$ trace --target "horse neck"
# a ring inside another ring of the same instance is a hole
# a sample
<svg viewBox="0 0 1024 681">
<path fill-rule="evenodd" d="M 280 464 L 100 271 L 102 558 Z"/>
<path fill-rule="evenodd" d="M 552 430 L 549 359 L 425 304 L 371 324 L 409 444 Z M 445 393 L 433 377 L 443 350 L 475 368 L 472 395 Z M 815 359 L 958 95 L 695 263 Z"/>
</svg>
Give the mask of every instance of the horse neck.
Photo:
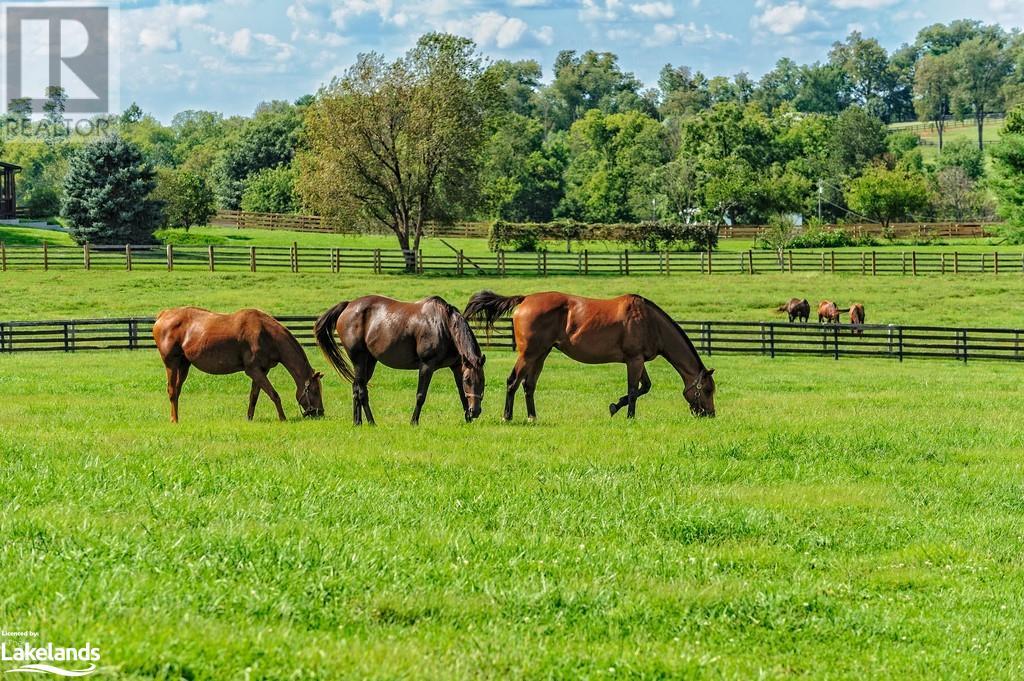
<svg viewBox="0 0 1024 681">
<path fill-rule="evenodd" d="M 454 312 L 449 318 L 449 332 L 454 346 L 461 360 L 465 364 L 472 364 L 479 363 L 482 356 L 478 345 L 475 341 L 472 331 L 469 327 L 467 322 Z"/>
<path fill-rule="evenodd" d="M 669 320 L 657 315 L 661 341 L 661 353 L 679 374 L 686 385 L 692 382 L 707 369 L 693 347 L 678 327 Z"/>
<path fill-rule="evenodd" d="M 297 387 L 301 389 L 313 374 L 313 370 L 304 351 L 301 346 L 292 334 L 284 329 L 277 339 L 280 362 L 293 378 Z"/>
</svg>

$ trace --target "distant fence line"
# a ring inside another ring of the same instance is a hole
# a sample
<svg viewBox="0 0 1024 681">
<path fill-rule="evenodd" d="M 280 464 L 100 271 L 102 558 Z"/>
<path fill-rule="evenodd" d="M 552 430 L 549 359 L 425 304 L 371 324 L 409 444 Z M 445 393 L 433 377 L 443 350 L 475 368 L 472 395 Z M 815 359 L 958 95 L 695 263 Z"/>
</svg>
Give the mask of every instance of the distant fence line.
<svg viewBox="0 0 1024 681">
<path fill-rule="evenodd" d="M 362 227 L 318 216 L 251 212 L 222 210 L 217 213 L 211 222 L 212 226 L 256 229 L 345 234 L 368 234 L 391 235 L 391 231 L 382 226 Z M 892 223 L 888 234 L 897 238 L 930 237 L 947 238 L 974 238 L 988 235 L 991 222 L 914 222 L 910 223 Z M 450 225 L 428 224 L 425 228 L 424 235 L 430 237 L 476 238 L 488 238 L 491 222 L 463 222 Z M 880 223 L 852 223 L 841 225 L 829 225 L 829 229 L 841 229 L 856 236 L 882 236 L 887 232 Z M 722 226 L 719 233 L 720 238 L 753 238 L 766 228 L 762 225 Z M 547 240 L 557 241 L 562 239 L 553 238 Z"/>
<path fill-rule="evenodd" d="M 890 132 L 917 132 L 937 130 L 935 121 L 924 121 L 908 125 L 902 125 L 890 126 Z M 944 130 L 956 129 L 967 127 L 975 127 L 977 123 L 974 117 L 959 119 L 952 116 L 947 116 L 944 120 Z M 1004 120 L 1006 115 L 1003 111 L 985 114 L 985 121 L 996 120 Z"/>
<path fill-rule="evenodd" d="M 733 354 L 776 356 L 805 355 L 839 359 L 843 357 L 878 357 L 902 360 L 906 359 L 985 360 L 1024 361 L 1021 329 L 886 325 L 827 325 L 774 322 L 679 321 L 702 355 Z M 122 318 L 0 322 L 0 353 L 40 351 L 65 352 L 101 350 L 149 349 L 155 347 L 151 332 L 153 317 L 128 317 Z M 478 339 L 484 347 L 514 349 L 511 321 L 503 318 L 490 332 L 477 328 Z M 310 315 L 278 316 L 305 346 L 314 346 L 312 327 L 317 317 Z"/>
<path fill-rule="evenodd" d="M 397 249 L 371 249 L 283 246 L 51 246 L 7 246 L 0 241 L 0 272 L 15 270 L 154 270 L 345 273 L 362 271 L 377 274 L 402 273 L 413 262 L 417 273 L 453 276 L 474 275 L 601 275 L 742 274 L 809 272 L 868 275 L 1001 274 L 1024 273 L 1024 253 L 979 252 L 790 250 L 779 254 L 771 251 L 649 252 L 583 250 L 571 253 L 542 251 L 537 253 L 501 252 L 469 256 L 460 251 L 440 254 L 406 253 Z"/>
</svg>

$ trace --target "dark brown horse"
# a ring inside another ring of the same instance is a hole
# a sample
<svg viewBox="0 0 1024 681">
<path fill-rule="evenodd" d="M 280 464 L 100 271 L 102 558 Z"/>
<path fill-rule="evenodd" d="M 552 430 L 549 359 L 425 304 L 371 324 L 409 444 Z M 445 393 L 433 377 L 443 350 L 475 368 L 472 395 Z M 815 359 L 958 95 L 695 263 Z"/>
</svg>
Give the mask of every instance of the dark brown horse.
<svg viewBox="0 0 1024 681">
<path fill-rule="evenodd" d="M 863 329 L 859 327 L 865 323 L 865 314 L 864 305 L 860 303 L 852 303 L 849 309 L 850 322 L 854 327 L 851 332 L 856 335 L 863 335 Z"/>
<path fill-rule="evenodd" d="M 783 312 L 787 312 L 790 324 L 799 318 L 803 323 L 807 323 L 809 318 L 810 310 L 809 302 L 805 299 L 791 298 L 787 303 L 777 308 L 777 311 Z"/>
<path fill-rule="evenodd" d="M 220 314 L 193 307 L 182 307 L 161 311 L 153 327 L 153 336 L 167 370 L 167 390 L 171 405 L 171 422 L 178 422 L 178 399 L 189 369 L 193 365 L 203 372 L 220 375 L 244 371 L 252 380 L 247 417 L 252 420 L 260 390 L 264 391 L 274 403 L 281 421 L 286 419 L 279 395 L 268 379 L 267 373 L 279 363 L 285 367 L 296 383 L 296 399 L 302 409 L 303 416 L 323 416 L 321 373 L 313 370 L 303 349 L 293 335 L 274 318 L 257 309 L 243 309 L 231 314 Z"/>
<path fill-rule="evenodd" d="M 836 304 L 832 301 L 824 300 L 819 303 L 818 312 L 818 318 L 819 324 L 823 322 L 827 323 L 838 324 L 840 323 L 840 311 Z"/>
<path fill-rule="evenodd" d="M 497 318 L 511 313 L 518 357 L 507 383 L 504 420 L 511 420 L 516 390 L 523 385 L 529 420 L 536 419 L 534 395 L 537 382 L 548 354 L 554 347 L 576 361 L 589 364 L 625 363 L 627 367 L 627 394 L 608 406 L 613 417 L 624 405 L 628 407 L 627 416 L 633 418 L 637 399 L 650 391 L 651 382 L 644 363 L 660 356 L 665 357 L 681 376 L 684 384 L 683 394 L 694 414 L 702 416 L 715 416 L 713 369 L 706 368 L 686 334 L 660 307 L 638 295 L 626 295 L 611 299 L 591 299 L 555 292 L 540 293 L 523 296 L 503 296 L 485 290 L 472 296 L 465 311 L 467 318 L 484 320 L 490 327 Z"/>
<path fill-rule="evenodd" d="M 351 301 L 340 302 L 322 315 L 314 326 L 317 344 L 330 362 L 353 387 L 353 421 L 361 426 L 363 412 L 371 425 L 374 421 L 369 403 L 367 387 L 378 361 L 392 368 L 420 371 L 416 403 L 411 422 L 417 425 L 433 373 L 442 368 L 451 368 L 467 422 L 480 416 L 484 385 L 484 358 L 472 331 L 462 313 L 437 296 L 414 302 L 403 302 L 380 296 L 367 296 Z M 351 361 L 350 367 L 333 335 L 335 330 Z"/>
</svg>

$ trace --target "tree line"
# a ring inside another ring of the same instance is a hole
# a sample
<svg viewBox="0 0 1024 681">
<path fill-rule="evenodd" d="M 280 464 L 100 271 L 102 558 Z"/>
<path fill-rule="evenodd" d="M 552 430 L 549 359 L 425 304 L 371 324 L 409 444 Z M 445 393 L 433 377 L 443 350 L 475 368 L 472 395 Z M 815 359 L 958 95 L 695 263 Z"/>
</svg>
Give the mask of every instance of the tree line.
<svg viewBox="0 0 1024 681">
<path fill-rule="evenodd" d="M 643 222 L 764 223 L 795 214 L 824 221 L 965 218 L 991 213 L 996 179 L 986 177 L 984 117 L 1024 101 L 1024 37 L 996 26 L 966 20 L 926 27 L 909 43 L 892 52 L 856 31 L 834 44 L 826 61 L 801 65 L 784 58 L 757 81 L 744 74 L 709 77 L 685 66 L 666 64 L 655 88 L 647 88 L 609 52 L 560 52 L 547 83 L 538 61 L 486 61 L 471 41 L 451 35 L 427 34 L 404 56 L 390 62 L 378 54 L 361 55 L 345 75 L 294 102 L 268 101 L 247 118 L 197 110 L 181 111 L 167 126 L 134 104 L 120 115 L 97 121 L 124 143 L 108 152 L 152 171 L 150 197 L 162 206 L 158 219 L 180 227 L 201 223 L 205 209 L 220 208 L 272 212 L 306 211 L 391 228 L 403 248 L 415 249 L 426 220 L 486 219 L 540 223 L 558 220 L 614 224 Z M 14 101 L 5 119 L 3 159 L 24 166 L 18 201 L 36 215 L 56 215 L 67 202 L 68 177 L 84 140 L 60 128 L 62 93 L 53 91 L 46 116 L 54 125 L 27 135 L 28 114 Z M 886 124 L 915 118 L 935 124 L 941 149 L 936 161 L 925 162 L 917 135 L 890 130 Z M 950 116 L 974 118 L 978 143 L 944 141 L 944 124 Z"/>
</svg>

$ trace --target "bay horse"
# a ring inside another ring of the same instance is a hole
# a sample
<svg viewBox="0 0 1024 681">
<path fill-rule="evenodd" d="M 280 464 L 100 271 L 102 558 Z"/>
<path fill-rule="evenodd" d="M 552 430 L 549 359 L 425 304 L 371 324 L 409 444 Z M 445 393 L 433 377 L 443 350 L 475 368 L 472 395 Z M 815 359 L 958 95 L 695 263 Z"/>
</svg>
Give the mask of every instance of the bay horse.
<svg viewBox="0 0 1024 681">
<path fill-rule="evenodd" d="M 298 341 L 282 324 L 268 314 L 256 309 L 243 309 L 230 314 L 220 314 L 196 307 L 181 307 L 161 311 L 153 327 L 153 336 L 166 368 L 167 376 L 167 390 L 171 405 L 171 422 L 178 423 L 178 400 L 191 365 L 206 373 L 220 375 L 244 371 L 252 380 L 247 418 L 252 421 L 260 390 L 266 393 L 275 405 L 280 421 L 286 420 L 280 397 L 268 379 L 267 373 L 279 363 L 286 368 L 296 385 L 296 399 L 305 417 L 319 417 L 323 415 L 321 380 L 323 374 L 314 371 Z"/>
<path fill-rule="evenodd" d="M 819 303 L 818 312 L 818 320 L 819 324 L 823 322 L 835 324 L 840 324 L 840 311 L 836 304 L 832 301 L 824 300 Z"/>
<path fill-rule="evenodd" d="M 809 302 L 805 299 L 791 298 L 787 303 L 777 308 L 778 312 L 787 312 L 789 319 L 789 323 L 793 323 L 795 319 L 799 319 L 806 324 L 809 318 L 810 310 Z"/>
<path fill-rule="evenodd" d="M 556 292 L 509 296 L 502 296 L 491 291 L 482 291 L 472 296 L 464 312 L 467 318 L 484 320 L 490 329 L 496 319 L 511 313 L 518 358 L 508 379 L 503 420 L 511 421 L 516 390 L 523 385 L 528 418 L 536 420 L 534 394 L 537 382 L 548 354 L 554 347 L 576 361 L 588 364 L 625 363 L 627 368 L 627 394 L 608 406 L 612 417 L 625 405 L 629 419 L 634 417 L 637 398 L 650 392 L 652 384 L 644 363 L 660 356 L 665 357 L 681 376 L 684 384 L 683 395 L 695 415 L 714 417 L 714 369 L 707 369 L 684 331 L 656 304 L 638 295 L 625 295 L 610 299 L 592 299 Z"/>
<path fill-rule="evenodd" d="M 353 385 L 353 424 L 362 425 L 362 412 L 370 425 L 375 423 L 370 407 L 367 387 L 378 361 L 391 368 L 419 371 L 419 378 L 415 406 L 411 421 L 414 426 L 418 423 L 433 373 L 442 368 L 451 368 L 467 423 L 480 416 L 484 387 L 484 358 L 471 328 L 461 313 L 441 298 L 434 296 L 415 302 L 403 302 L 376 295 L 338 303 L 320 316 L 314 327 L 316 342 L 325 356 L 343 378 Z M 346 360 L 334 336 L 335 331 L 352 363 Z"/>
<path fill-rule="evenodd" d="M 854 335 L 863 335 L 863 328 L 859 327 L 865 323 L 865 312 L 864 305 L 860 303 L 852 303 L 849 309 L 850 323 L 855 327 L 851 330 Z"/>
</svg>

